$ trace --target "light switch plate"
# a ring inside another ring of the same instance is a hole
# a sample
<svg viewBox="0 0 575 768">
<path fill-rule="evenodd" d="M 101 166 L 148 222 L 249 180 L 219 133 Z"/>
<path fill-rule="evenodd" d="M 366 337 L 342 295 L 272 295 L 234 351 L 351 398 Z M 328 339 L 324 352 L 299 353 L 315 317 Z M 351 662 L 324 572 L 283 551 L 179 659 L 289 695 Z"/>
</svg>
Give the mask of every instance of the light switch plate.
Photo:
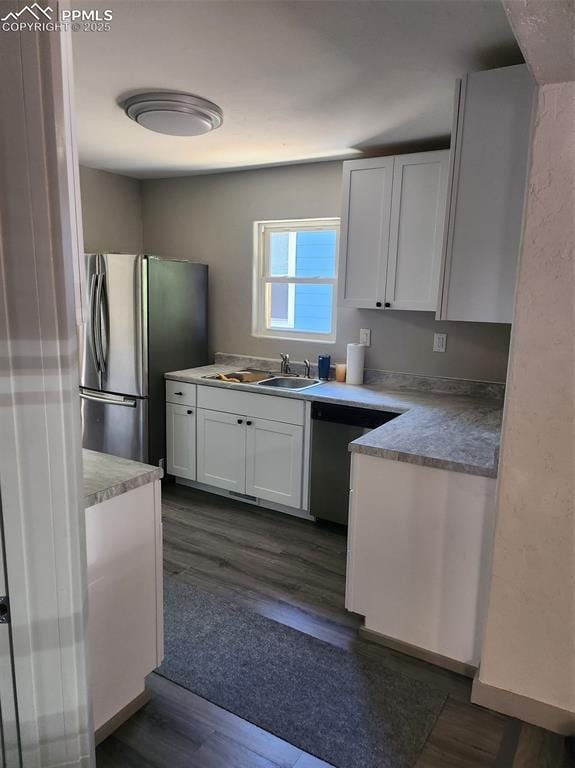
<svg viewBox="0 0 575 768">
<path fill-rule="evenodd" d="M 359 343 L 369 347 L 371 344 L 371 329 L 360 329 L 359 339 Z"/>
<path fill-rule="evenodd" d="M 447 333 L 434 333 L 433 352 L 446 352 Z"/>
</svg>

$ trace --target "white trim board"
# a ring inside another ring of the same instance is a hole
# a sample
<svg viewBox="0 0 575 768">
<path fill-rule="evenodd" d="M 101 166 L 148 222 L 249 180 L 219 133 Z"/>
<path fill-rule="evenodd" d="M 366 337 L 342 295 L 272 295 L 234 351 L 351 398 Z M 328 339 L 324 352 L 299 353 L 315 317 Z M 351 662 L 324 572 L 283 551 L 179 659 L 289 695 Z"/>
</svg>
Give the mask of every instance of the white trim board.
<svg viewBox="0 0 575 768">
<path fill-rule="evenodd" d="M 473 683 L 471 697 L 473 703 L 543 728 L 565 736 L 575 736 L 575 713 L 568 710 L 484 683 L 479 678 L 480 670 L 476 673 Z"/>
<path fill-rule="evenodd" d="M 229 492 L 229 491 L 199 482 L 186 480 L 182 478 L 176 478 L 174 482 L 178 485 L 188 486 L 195 489 L 222 496 L 226 498 L 259 507 L 291 515 L 296 517 L 314 522 L 316 518 L 312 516 L 303 509 L 298 509 L 255 498 Z"/>
</svg>

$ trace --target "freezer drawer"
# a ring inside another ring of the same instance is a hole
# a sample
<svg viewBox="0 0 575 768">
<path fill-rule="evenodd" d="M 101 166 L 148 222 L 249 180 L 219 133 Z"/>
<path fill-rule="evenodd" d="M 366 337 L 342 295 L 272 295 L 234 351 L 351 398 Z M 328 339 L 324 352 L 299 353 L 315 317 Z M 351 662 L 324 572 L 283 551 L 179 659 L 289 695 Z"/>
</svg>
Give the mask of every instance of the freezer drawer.
<svg viewBox="0 0 575 768">
<path fill-rule="evenodd" d="M 147 462 L 147 419 L 148 403 L 147 399 L 113 395 L 84 389 L 80 391 L 82 420 L 83 444 L 85 448 L 139 461 Z"/>
</svg>

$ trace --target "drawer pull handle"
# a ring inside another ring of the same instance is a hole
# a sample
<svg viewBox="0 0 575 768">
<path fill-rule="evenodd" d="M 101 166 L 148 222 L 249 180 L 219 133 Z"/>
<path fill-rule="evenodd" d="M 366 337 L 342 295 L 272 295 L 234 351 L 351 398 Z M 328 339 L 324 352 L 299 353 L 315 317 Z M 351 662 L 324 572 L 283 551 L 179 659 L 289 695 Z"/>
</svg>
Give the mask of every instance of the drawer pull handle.
<svg viewBox="0 0 575 768">
<path fill-rule="evenodd" d="M 253 425 L 252 424 L 252 421 L 248 420 L 247 422 L 246 420 L 246 425 L 249 426 Z"/>
<path fill-rule="evenodd" d="M 193 410 L 187 410 L 187 413 L 188 415 L 193 414 Z"/>
<path fill-rule="evenodd" d="M 174 392 L 174 395 L 183 396 L 183 392 Z"/>
<path fill-rule="evenodd" d="M 237 423 L 241 425 L 242 423 L 243 425 L 243 419 L 237 419 Z"/>
</svg>

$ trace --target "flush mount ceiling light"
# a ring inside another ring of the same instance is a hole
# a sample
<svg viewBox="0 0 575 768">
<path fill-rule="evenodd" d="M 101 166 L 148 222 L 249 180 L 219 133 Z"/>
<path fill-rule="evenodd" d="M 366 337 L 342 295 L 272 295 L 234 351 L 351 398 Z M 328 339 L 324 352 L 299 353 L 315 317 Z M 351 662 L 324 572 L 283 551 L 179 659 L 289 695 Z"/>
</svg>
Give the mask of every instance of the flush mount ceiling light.
<svg viewBox="0 0 575 768">
<path fill-rule="evenodd" d="M 205 99 L 190 94 L 164 91 L 140 93 L 129 97 L 119 103 L 129 117 L 140 125 L 153 131 L 174 136 L 194 136 L 206 133 L 219 127 L 223 121 L 223 113 L 220 107 Z"/>
</svg>

